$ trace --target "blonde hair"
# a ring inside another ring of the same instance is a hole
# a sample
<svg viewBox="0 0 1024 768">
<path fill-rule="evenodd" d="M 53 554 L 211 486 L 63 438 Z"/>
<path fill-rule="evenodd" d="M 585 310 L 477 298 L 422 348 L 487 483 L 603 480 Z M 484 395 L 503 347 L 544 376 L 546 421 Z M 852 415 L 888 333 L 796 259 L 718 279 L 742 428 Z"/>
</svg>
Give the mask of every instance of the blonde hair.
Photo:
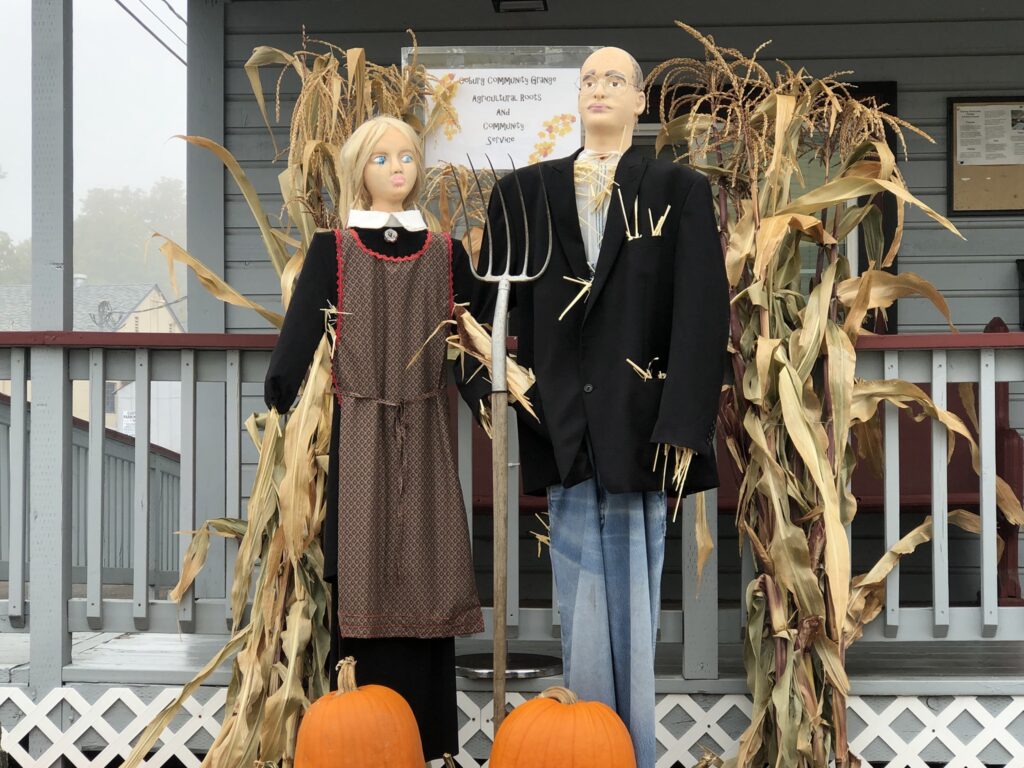
<svg viewBox="0 0 1024 768">
<path fill-rule="evenodd" d="M 346 227 L 348 212 L 352 209 L 370 209 L 371 201 L 363 180 L 364 170 L 381 138 L 391 129 L 398 130 L 409 141 L 417 171 L 416 181 L 403 203 L 404 208 L 415 207 L 425 178 L 425 166 L 421 140 L 415 130 L 402 120 L 388 116 L 379 116 L 367 120 L 356 129 L 340 150 L 339 163 L 339 173 L 341 184 L 341 192 L 337 208 L 340 225 Z"/>
</svg>

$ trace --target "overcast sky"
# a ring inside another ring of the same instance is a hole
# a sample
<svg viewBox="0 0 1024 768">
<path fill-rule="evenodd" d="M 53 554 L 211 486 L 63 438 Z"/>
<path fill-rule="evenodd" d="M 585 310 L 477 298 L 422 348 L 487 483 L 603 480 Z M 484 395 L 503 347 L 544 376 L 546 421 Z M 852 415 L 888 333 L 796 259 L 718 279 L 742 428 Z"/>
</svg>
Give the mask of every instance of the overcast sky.
<svg viewBox="0 0 1024 768">
<path fill-rule="evenodd" d="M 163 176 L 185 179 L 185 143 L 169 137 L 186 131 L 186 69 L 113 0 L 76 0 L 74 6 L 74 184 L 76 207 L 86 190 L 96 187 L 147 187 Z M 0 0 L 0 71 L 5 72 L 4 115 L 0 120 L 0 167 L 7 176 L 0 180 L 0 229 L 19 241 L 30 236 L 31 130 L 31 0 Z M 120 0 L 185 59 L 185 45 L 170 32 L 186 38 L 185 26 L 169 11 L 168 4 L 184 17 L 187 0 Z"/>
</svg>

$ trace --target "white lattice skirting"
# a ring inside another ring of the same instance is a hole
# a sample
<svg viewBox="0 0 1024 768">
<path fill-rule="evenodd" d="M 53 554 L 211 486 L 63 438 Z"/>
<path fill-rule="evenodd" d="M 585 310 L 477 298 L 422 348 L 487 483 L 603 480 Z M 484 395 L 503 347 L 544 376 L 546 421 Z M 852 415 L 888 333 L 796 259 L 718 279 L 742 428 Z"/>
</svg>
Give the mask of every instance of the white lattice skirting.
<svg viewBox="0 0 1024 768">
<path fill-rule="evenodd" d="M 849 719 L 852 749 L 874 766 L 927 768 L 928 763 L 961 768 L 992 766 L 1024 767 L 1024 697 L 996 696 L 887 697 L 869 696 L 852 698 Z M 85 691 L 69 687 L 52 690 L 37 704 L 22 687 L 0 687 L 0 744 L 14 762 L 23 768 L 53 765 L 61 756 L 78 768 L 101 767 L 129 753 L 131 744 L 151 718 L 178 692 L 175 688 L 88 687 Z M 749 721 L 750 699 L 741 695 L 669 695 L 659 696 L 657 709 L 660 750 L 657 768 L 692 767 L 705 749 L 732 755 L 740 734 Z M 146 764 L 160 767 L 175 757 L 187 766 L 199 766 L 199 758 L 217 733 L 226 690 L 206 687 L 189 700 Z M 477 768 L 483 764 L 492 739 L 490 694 L 483 692 L 460 692 L 460 768 Z M 523 695 L 513 693 L 508 697 L 514 706 L 524 701 Z"/>
</svg>

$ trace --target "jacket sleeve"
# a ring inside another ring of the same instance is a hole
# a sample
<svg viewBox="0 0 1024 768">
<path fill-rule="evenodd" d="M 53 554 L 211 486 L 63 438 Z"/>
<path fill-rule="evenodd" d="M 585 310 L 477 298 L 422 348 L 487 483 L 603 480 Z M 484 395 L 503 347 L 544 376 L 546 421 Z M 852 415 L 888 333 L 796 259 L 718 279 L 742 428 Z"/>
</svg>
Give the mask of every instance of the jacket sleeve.
<svg viewBox="0 0 1024 768">
<path fill-rule="evenodd" d="M 283 413 L 290 408 L 303 381 L 325 328 L 325 318 L 323 310 L 337 304 L 337 269 L 335 236 L 333 232 L 321 232 L 315 234 L 308 250 L 288 307 L 280 334 L 272 354 L 265 381 L 264 399 L 268 407 L 273 407 Z"/>
<path fill-rule="evenodd" d="M 692 183 L 683 206 L 675 248 L 673 305 L 668 367 L 657 420 L 650 441 L 686 447 L 704 455 L 713 454 L 714 434 L 726 356 L 729 316 L 728 286 L 709 182 L 702 175 Z"/>
</svg>

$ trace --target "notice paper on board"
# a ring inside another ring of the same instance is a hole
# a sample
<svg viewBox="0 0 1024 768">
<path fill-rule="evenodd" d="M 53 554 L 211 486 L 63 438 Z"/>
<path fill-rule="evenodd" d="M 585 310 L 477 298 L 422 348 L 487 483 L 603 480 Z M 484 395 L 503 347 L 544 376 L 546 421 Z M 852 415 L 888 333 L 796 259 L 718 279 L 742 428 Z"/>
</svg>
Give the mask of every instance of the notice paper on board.
<svg viewBox="0 0 1024 768">
<path fill-rule="evenodd" d="M 426 138 L 424 149 L 427 165 L 450 163 L 466 165 L 467 154 L 477 168 L 486 168 L 488 156 L 496 169 L 510 169 L 509 155 L 517 167 L 570 154 L 581 146 L 581 129 L 577 112 L 579 70 L 575 68 L 466 68 L 462 69 L 428 69 L 429 74 L 452 83 L 453 92 L 452 103 L 458 114 L 460 131 L 438 129 Z"/>
<path fill-rule="evenodd" d="M 1018 104 L 978 105 L 960 104 L 955 107 L 955 127 L 958 165 L 1024 165 L 1024 103 Z"/>
</svg>

